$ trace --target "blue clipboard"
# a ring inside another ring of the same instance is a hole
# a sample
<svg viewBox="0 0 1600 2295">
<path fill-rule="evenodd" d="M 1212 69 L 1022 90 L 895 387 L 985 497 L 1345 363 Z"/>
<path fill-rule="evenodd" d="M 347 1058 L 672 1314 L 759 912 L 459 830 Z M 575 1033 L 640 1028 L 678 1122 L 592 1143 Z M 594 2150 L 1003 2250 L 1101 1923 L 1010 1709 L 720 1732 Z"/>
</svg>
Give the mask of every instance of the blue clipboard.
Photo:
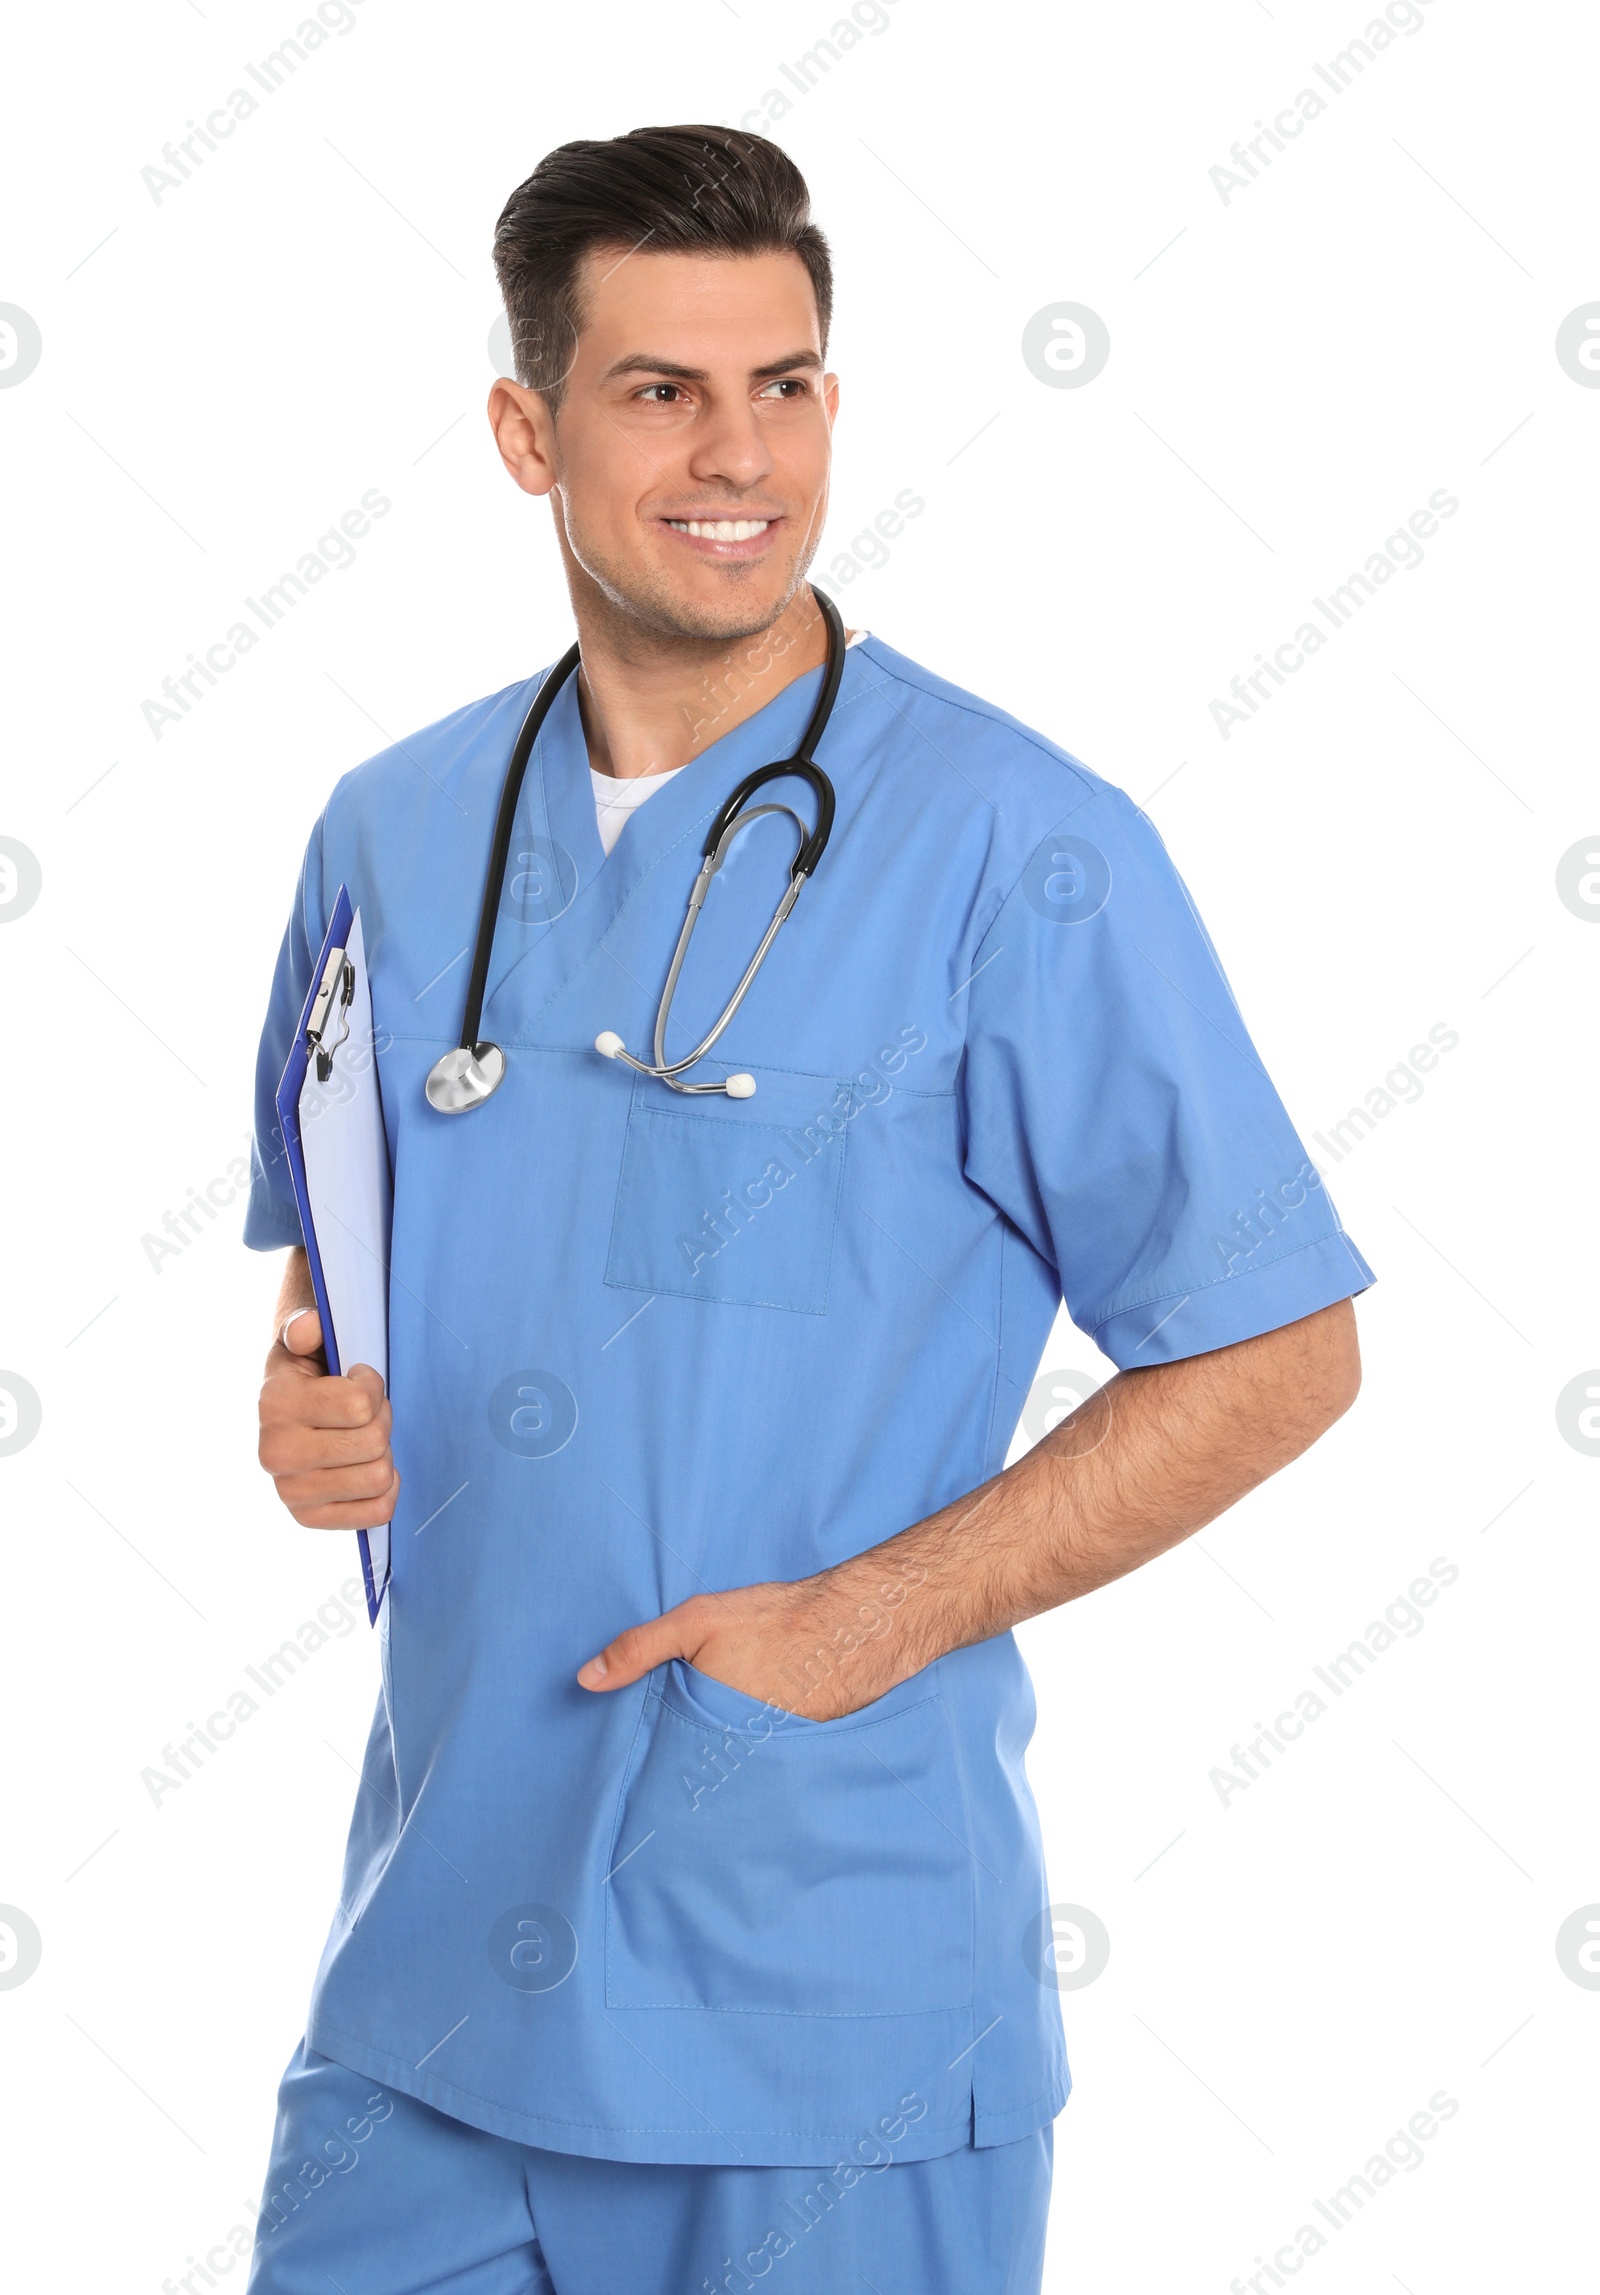
<svg viewBox="0 0 1600 2295">
<path fill-rule="evenodd" d="M 388 1384 L 387 1297 L 392 1191 L 360 917 L 341 884 L 276 1096 L 276 1109 L 299 1215 L 330 1374 L 340 1375 L 346 1363 L 371 1362 Z M 369 1618 L 376 1623 L 389 1579 L 389 1525 L 357 1530 Z"/>
</svg>

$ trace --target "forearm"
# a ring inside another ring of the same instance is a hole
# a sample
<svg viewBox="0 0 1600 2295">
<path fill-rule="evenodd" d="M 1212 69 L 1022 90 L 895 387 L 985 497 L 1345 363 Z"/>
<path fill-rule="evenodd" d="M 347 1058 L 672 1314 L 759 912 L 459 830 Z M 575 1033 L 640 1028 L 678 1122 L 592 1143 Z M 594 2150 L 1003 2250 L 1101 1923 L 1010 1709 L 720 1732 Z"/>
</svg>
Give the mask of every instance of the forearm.
<svg viewBox="0 0 1600 2295">
<path fill-rule="evenodd" d="M 805 1670 L 818 1686 L 837 1669 L 840 1689 L 854 1700 L 875 1695 L 951 1650 L 979 1641 L 1117 1579 L 1185 1539 L 1309 1446 L 1352 1401 L 1359 1378 L 1353 1312 L 1346 1302 L 1265 1337 L 1177 1363 L 1119 1374 L 1014 1465 L 986 1484 L 871 1550 L 794 1587 L 801 1617 L 814 1631 L 816 1654 Z"/>
<path fill-rule="evenodd" d="M 858 1710 L 938 1658 L 1106 1584 L 1180 1542 L 1310 1445 L 1352 1402 L 1360 1379 L 1353 1312 L 1346 1301 L 1258 1338 L 1180 1362 L 1119 1374 L 1018 1463 L 978 1489 L 864 1553 L 809 1578 L 693 1596 L 662 1616 L 627 1628 L 577 1672 L 584 1688 L 613 1691 L 674 1656 L 735 1687 L 820 1721 Z"/>
<path fill-rule="evenodd" d="M 288 1315 L 316 1306 L 307 1253 L 302 1246 L 289 1249 L 284 1267 L 273 1321 L 273 1335 L 276 1340 Z"/>
</svg>

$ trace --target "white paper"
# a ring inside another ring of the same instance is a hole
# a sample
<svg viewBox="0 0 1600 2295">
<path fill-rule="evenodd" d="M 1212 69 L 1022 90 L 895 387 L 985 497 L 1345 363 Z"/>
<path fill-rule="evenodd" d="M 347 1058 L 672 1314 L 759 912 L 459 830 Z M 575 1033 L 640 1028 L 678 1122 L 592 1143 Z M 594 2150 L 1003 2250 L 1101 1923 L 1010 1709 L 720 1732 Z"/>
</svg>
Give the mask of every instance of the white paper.
<svg viewBox="0 0 1600 2295">
<path fill-rule="evenodd" d="M 342 1018 L 330 1012 L 326 1036 L 334 1046 L 329 1080 L 318 1081 L 316 1057 L 309 1058 L 299 1100 L 300 1130 L 308 1194 L 341 1371 L 368 1363 L 387 1382 L 387 1326 L 391 1209 L 391 1177 L 379 1086 L 370 993 L 359 910 L 352 921 L 346 953 L 355 977 L 352 999 Z M 366 1530 L 376 1586 L 384 1586 L 388 1567 L 388 1526 L 379 1524 Z"/>
</svg>

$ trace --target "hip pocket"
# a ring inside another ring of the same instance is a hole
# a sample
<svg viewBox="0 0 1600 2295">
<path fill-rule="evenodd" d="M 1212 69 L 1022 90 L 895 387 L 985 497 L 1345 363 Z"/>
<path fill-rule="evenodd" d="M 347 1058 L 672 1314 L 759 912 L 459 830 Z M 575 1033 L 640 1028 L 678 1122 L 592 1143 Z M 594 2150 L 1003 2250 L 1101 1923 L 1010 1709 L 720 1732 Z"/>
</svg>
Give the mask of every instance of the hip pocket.
<svg viewBox="0 0 1600 2295">
<path fill-rule="evenodd" d="M 846 1147 L 850 1086 L 828 1077 L 756 1069 L 756 1093 L 744 1101 L 715 1096 L 687 1098 L 652 1079 L 639 1078 L 633 1090 L 616 1197 L 605 1280 L 613 1286 L 722 1302 L 825 1314 Z"/>
<path fill-rule="evenodd" d="M 674 1660 L 648 1698 L 620 1799 L 607 1882 L 606 1990 L 609 2007 L 688 2008 L 837 2016 L 897 2015 L 966 2008 L 972 1995 L 972 1863 L 949 1717 L 927 1673 L 857 1713 L 824 1723 L 800 1720 L 717 1682 L 701 1693 L 698 1676 Z"/>
</svg>

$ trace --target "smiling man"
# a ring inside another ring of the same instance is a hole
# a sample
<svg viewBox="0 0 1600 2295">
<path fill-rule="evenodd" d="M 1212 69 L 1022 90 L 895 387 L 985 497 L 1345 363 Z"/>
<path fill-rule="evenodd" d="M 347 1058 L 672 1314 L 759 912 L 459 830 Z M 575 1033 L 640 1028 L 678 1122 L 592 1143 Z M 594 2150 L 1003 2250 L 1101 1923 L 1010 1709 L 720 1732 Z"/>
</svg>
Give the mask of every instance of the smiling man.
<svg viewBox="0 0 1600 2295">
<path fill-rule="evenodd" d="M 1182 883 L 1144 815 L 1069 753 L 857 631 L 805 579 L 823 530 L 837 383 L 828 370 L 830 260 L 793 163 L 759 137 L 682 127 L 562 147 L 511 196 L 494 243 L 518 364 L 488 403 L 505 469 L 549 509 L 580 639 L 574 654 L 375 756 L 339 783 L 312 835 L 264 1030 L 250 1244 L 291 1250 L 261 1400 L 261 1455 L 294 1519 L 319 1531 L 393 1523 L 379 1696 L 336 1910 L 303 2039 L 286 2072 L 251 2285 L 261 2295 L 742 2295 L 770 2273 L 786 2295 L 1028 2295 L 1040 2285 L 1053 2120 L 1068 2093 L 1039 1830 L 1023 1767 L 1034 1701 L 1010 1628 L 1161 1555 L 1307 1447 L 1351 1402 L 1359 1379 L 1350 1298 L 1370 1281 L 1268 1079 Z M 370 1368 L 329 1378 L 272 1103 L 340 884 L 364 914 L 394 1191 L 388 1398 Z M 1101 1391 L 1006 1470 L 1009 1445 L 1061 1301 L 1115 1369 Z"/>
</svg>

